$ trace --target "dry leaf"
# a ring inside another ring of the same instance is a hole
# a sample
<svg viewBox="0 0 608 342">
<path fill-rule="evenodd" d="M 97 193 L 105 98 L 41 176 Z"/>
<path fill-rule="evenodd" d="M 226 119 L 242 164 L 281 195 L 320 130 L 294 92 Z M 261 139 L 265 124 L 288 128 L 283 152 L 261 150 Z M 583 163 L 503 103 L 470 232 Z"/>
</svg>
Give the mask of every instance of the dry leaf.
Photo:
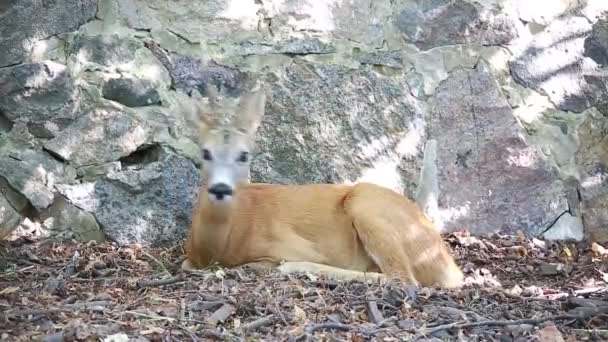
<svg viewBox="0 0 608 342">
<path fill-rule="evenodd" d="M 306 319 L 306 315 L 305 311 L 296 305 L 294 305 L 294 315 L 297 321 L 301 323 L 303 323 Z"/>
<path fill-rule="evenodd" d="M 599 257 L 607 254 L 607 252 L 606 248 L 595 242 L 593 242 L 591 248 L 592 252 L 597 256 Z"/>
<path fill-rule="evenodd" d="M 164 333 L 165 330 L 160 327 L 155 327 L 151 326 L 153 327 L 148 327 L 148 329 L 139 332 L 143 335 L 157 334 L 161 334 Z"/>
<path fill-rule="evenodd" d="M 542 329 L 537 332 L 538 339 L 542 342 L 565 342 L 561 333 L 555 325 L 548 325 Z"/>
<path fill-rule="evenodd" d="M 526 241 L 526 239 L 525 235 L 522 230 L 517 230 L 516 234 L 517 238 L 517 240 L 521 243 Z"/>
<path fill-rule="evenodd" d="M 21 289 L 19 288 L 21 287 L 8 287 L 0 291 L 0 295 L 8 294 L 16 292 Z"/>
<path fill-rule="evenodd" d="M 303 334 L 304 332 L 304 327 L 300 325 L 301 326 L 297 326 L 292 329 L 288 331 L 290 335 L 294 336 L 298 336 Z"/>
</svg>

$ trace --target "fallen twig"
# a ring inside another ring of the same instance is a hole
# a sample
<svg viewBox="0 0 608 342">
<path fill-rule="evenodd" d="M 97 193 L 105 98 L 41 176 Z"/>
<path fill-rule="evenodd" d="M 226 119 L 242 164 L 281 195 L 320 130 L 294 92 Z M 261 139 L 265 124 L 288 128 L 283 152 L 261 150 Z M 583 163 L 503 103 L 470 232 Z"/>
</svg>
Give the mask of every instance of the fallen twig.
<svg viewBox="0 0 608 342">
<path fill-rule="evenodd" d="M 460 321 L 438 326 L 425 330 L 424 333 L 426 335 L 435 333 L 439 331 L 451 329 L 461 329 L 482 326 L 496 326 L 519 325 L 526 324 L 533 325 L 537 325 L 544 322 L 549 321 L 587 318 L 594 315 L 585 313 L 586 314 L 567 314 L 548 316 L 536 319 L 503 320 L 491 320 L 472 322 L 466 322 Z"/>
<path fill-rule="evenodd" d="M 156 258 L 150 254 L 143 250 L 141 252 L 147 257 L 154 261 L 163 271 L 165 273 L 169 275 L 171 275 L 171 274 L 166 268 L 162 262 L 161 262 Z"/>
<path fill-rule="evenodd" d="M 12 312 L 9 311 L 4 313 L 8 317 L 26 316 L 33 315 L 33 316 L 40 315 L 45 315 L 55 313 L 71 311 L 82 310 L 97 308 L 111 305 L 113 303 L 106 301 L 91 301 L 93 302 L 76 303 L 70 304 L 66 304 L 61 307 L 42 309 L 29 309 L 19 310 Z"/>
<path fill-rule="evenodd" d="M 131 314 L 131 315 L 150 319 L 155 320 L 163 320 L 167 321 L 172 322 L 176 321 L 176 319 L 171 317 L 156 315 L 152 315 L 139 312 L 135 311 L 125 311 L 124 314 Z"/>
<path fill-rule="evenodd" d="M 344 324 L 340 323 L 329 322 L 325 323 L 322 323 L 309 325 L 305 330 L 306 334 L 312 335 L 315 331 L 320 330 L 335 330 L 348 331 L 352 330 L 351 326 Z"/>
<path fill-rule="evenodd" d="M 222 322 L 226 320 L 230 315 L 236 311 L 236 309 L 233 305 L 226 303 L 223 305 L 212 314 L 207 320 L 207 322 L 213 325 L 217 324 L 218 322 Z"/>
<path fill-rule="evenodd" d="M 242 326 L 242 330 L 245 331 L 249 331 L 258 329 L 264 326 L 270 325 L 270 324 L 274 323 L 275 319 L 274 314 L 273 316 L 272 314 L 267 316 L 259 318 L 253 321 Z"/>
<path fill-rule="evenodd" d="M 183 278 L 183 277 L 180 273 L 179 275 L 160 279 L 152 280 L 139 280 L 137 285 L 141 288 L 151 287 L 155 287 L 172 284 L 176 283 L 184 279 Z"/>
<path fill-rule="evenodd" d="M 378 308 L 376 301 L 372 301 L 370 300 L 366 302 L 366 305 L 368 313 L 368 318 L 370 322 L 375 324 L 378 325 L 385 320 L 382 314 Z"/>
</svg>

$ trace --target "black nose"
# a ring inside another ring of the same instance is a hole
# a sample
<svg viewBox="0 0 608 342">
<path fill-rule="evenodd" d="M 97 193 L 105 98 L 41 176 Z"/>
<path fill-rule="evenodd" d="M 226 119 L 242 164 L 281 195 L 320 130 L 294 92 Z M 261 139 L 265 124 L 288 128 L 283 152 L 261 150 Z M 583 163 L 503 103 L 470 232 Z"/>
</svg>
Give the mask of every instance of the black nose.
<svg viewBox="0 0 608 342">
<path fill-rule="evenodd" d="M 233 192 L 232 188 L 228 185 L 224 183 L 217 183 L 219 184 L 214 184 L 212 187 L 208 188 L 208 192 L 214 195 L 215 195 L 218 200 L 222 200 L 224 196 L 229 196 L 233 194 Z"/>
</svg>

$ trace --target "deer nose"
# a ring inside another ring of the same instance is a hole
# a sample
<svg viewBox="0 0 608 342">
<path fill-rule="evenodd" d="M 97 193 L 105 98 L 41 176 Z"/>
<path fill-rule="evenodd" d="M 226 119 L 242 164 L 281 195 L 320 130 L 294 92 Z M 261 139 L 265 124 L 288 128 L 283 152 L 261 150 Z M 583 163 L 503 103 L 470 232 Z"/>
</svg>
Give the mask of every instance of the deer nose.
<svg viewBox="0 0 608 342">
<path fill-rule="evenodd" d="M 208 188 L 208 193 L 215 195 L 218 200 L 222 200 L 225 196 L 231 196 L 233 193 L 233 189 L 228 185 L 224 183 L 218 183 Z"/>
</svg>

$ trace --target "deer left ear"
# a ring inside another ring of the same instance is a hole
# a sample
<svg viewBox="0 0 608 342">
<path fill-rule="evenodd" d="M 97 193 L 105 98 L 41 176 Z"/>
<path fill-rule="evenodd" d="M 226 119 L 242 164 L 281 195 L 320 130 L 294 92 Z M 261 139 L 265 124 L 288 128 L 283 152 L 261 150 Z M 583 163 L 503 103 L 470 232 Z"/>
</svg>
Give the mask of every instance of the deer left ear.
<svg viewBox="0 0 608 342">
<path fill-rule="evenodd" d="M 254 135 L 258 128 L 265 113 L 266 95 L 264 89 L 263 84 L 257 83 L 255 87 L 242 95 L 239 104 L 235 118 L 234 126 L 239 130 L 249 135 Z"/>
<path fill-rule="evenodd" d="M 209 130 L 219 127 L 221 125 L 220 120 L 218 91 L 211 85 L 209 85 L 205 93 L 206 99 L 202 97 L 198 91 L 193 92 L 192 96 L 195 101 L 195 109 L 197 113 L 199 128 L 201 135 L 205 135 Z"/>
</svg>

